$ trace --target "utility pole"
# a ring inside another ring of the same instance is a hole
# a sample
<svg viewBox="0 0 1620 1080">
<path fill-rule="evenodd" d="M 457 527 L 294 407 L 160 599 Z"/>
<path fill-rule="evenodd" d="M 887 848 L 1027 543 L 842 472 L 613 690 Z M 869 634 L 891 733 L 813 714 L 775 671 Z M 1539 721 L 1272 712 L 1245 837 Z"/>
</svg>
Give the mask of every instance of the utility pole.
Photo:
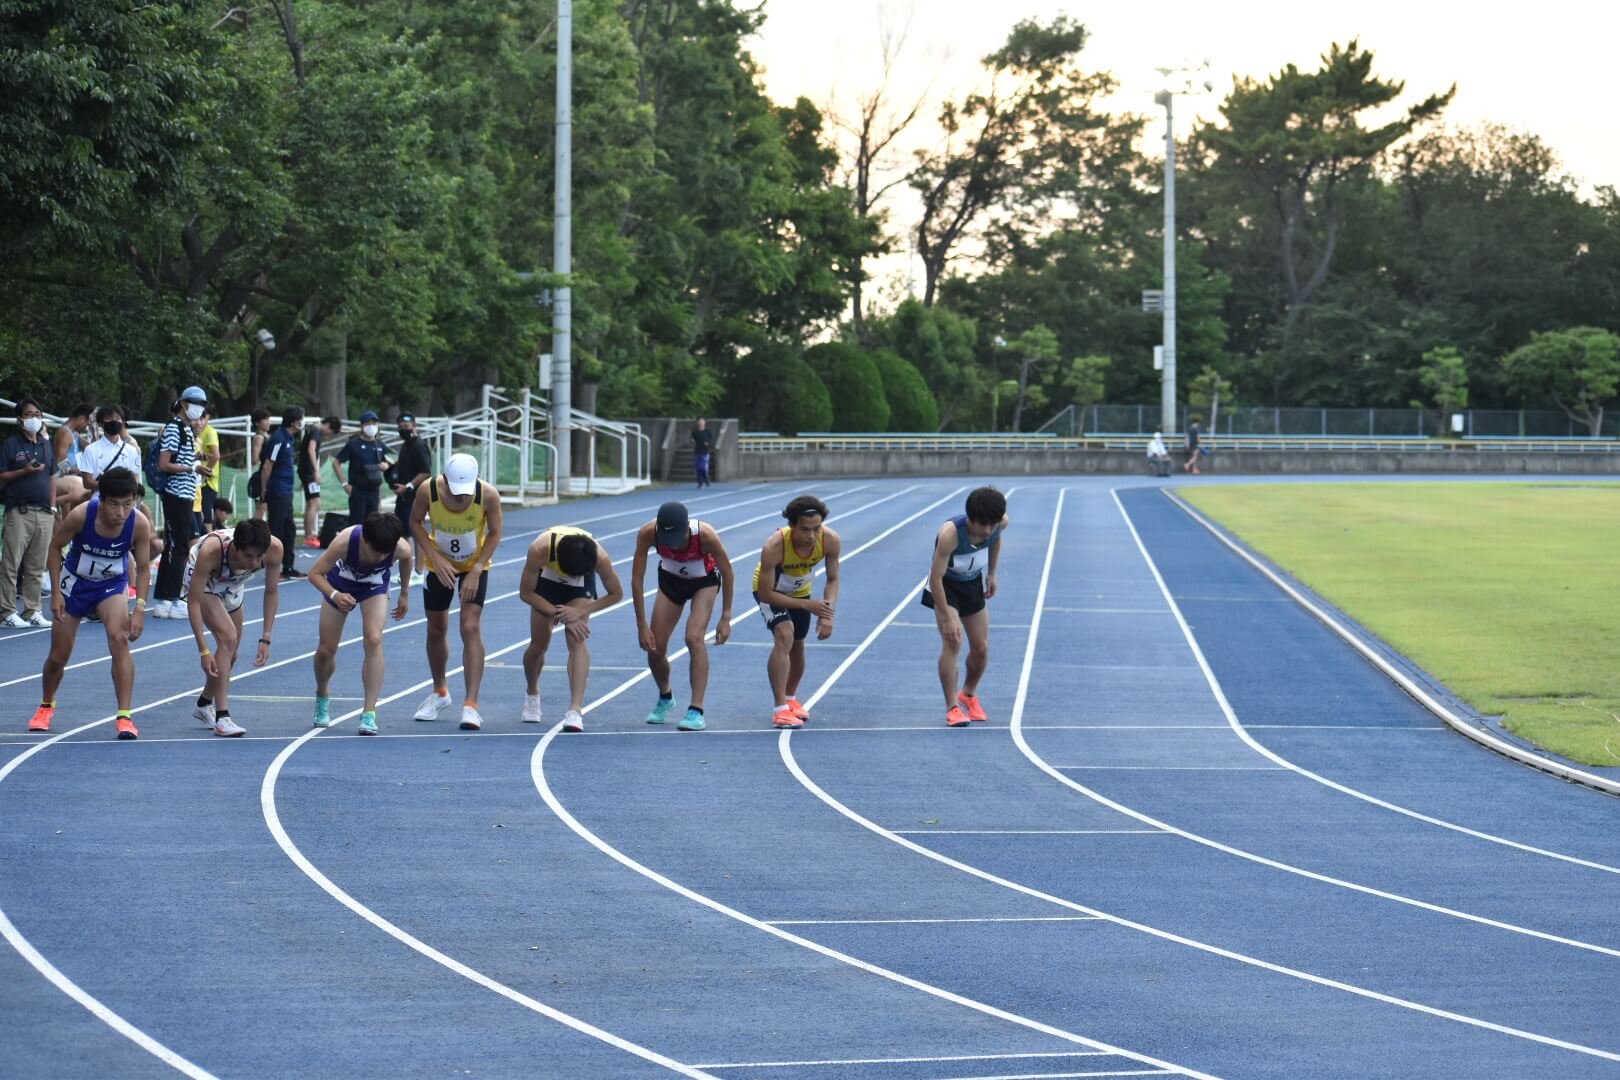
<svg viewBox="0 0 1620 1080">
<path fill-rule="evenodd" d="M 1164 107 L 1166 119 L 1164 181 L 1162 359 L 1161 410 L 1162 430 L 1167 434 L 1177 431 L 1177 321 L 1175 177 L 1175 145 L 1173 107 L 1176 90 L 1168 87 L 1155 95 L 1155 103 Z M 1173 76 L 1207 71 L 1210 61 L 1206 59 L 1199 68 L 1157 68 L 1167 81 Z M 1179 92 L 1193 94 L 1193 86 L 1188 78 Z M 1213 84 L 1207 79 L 1202 82 L 1205 91 L 1213 90 Z"/>
<path fill-rule="evenodd" d="M 558 0 L 557 23 L 554 240 L 553 270 L 560 281 L 554 296 L 551 386 L 552 436 L 556 446 L 558 483 L 561 490 L 571 478 L 571 265 L 571 168 L 572 0 Z"/>
</svg>

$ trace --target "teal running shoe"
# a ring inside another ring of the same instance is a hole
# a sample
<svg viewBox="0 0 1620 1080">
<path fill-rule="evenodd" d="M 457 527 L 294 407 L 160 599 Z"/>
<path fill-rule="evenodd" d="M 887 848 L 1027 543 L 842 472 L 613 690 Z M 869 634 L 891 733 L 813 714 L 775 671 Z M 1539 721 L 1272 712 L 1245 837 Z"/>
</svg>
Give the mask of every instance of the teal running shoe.
<svg viewBox="0 0 1620 1080">
<path fill-rule="evenodd" d="M 358 731 L 359 735 L 375 735 L 379 734 L 376 715 L 375 711 L 365 711 L 361 715 Z"/>
<path fill-rule="evenodd" d="M 700 731 L 705 729 L 705 722 L 703 714 L 690 707 L 683 718 L 677 725 L 679 731 Z"/>
<path fill-rule="evenodd" d="M 330 706 L 330 697 L 316 697 L 315 702 L 315 712 L 313 724 L 317 728 L 325 728 L 331 725 Z"/>
<path fill-rule="evenodd" d="M 673 696 L 665 697 L 661 696 L 646 718 L 646 723 L 654 725 L 661 725 L 665 723 L 669 714 L 674 708 L 676 703 Z"/>
</svg>

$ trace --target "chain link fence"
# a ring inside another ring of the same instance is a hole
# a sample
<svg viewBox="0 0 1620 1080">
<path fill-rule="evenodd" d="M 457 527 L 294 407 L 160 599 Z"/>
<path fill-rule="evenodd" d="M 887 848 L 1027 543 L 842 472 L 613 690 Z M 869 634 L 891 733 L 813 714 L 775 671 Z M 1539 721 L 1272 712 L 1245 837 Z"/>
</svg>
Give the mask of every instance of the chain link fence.
<svg viewBox="0 0 1620 1080">
<path fill-rule="evenodd" d="M 1210 425 L 1209 410 L 1183 406 L 1178 411 L 1178 432 L 1184 430 L 1190 417 L 1199 417 L 1207 435 L 1390 437 L 1419 438 L 1453 433 L 1440 412 L 1417 409 L 1371 408 L 1299 408 L 1244 406 L 1220 409 L 1217 419 L 1218 430 Z M 1462 431 L 1454 433 L 1464 438 L 1561 438 L 1589 436 L 1588 427 L 1555 410 L 1466 410 L 1455 415 L 1462 417 Z M 1068 406 L 1037 430 L 1058 436 L 1151 434 L 1159 428 L 1159 405 L 1105 405 Z M 1601 426 L 1601 438 L 1620 438 L 1620 408 L 1606 413 Z"/>
</svg>

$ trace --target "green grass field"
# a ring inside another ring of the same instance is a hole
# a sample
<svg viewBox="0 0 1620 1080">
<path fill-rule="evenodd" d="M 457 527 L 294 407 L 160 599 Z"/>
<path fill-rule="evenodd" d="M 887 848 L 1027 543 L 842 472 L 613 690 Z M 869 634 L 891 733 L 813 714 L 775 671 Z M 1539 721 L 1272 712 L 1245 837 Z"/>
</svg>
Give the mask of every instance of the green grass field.
<svg viewBox="0 0 1620 1080">
<path fill-rule="evenodd" d="M 1352 483 L 1210 487 L 1180 492 L 1191 502 L 1435 675 L 1482 713 L 1503 715 L 1508 729 L 1556 753 L 1590 765 L 1620 765 L 1620 485 L 1537 483 Z"/>
</svg>

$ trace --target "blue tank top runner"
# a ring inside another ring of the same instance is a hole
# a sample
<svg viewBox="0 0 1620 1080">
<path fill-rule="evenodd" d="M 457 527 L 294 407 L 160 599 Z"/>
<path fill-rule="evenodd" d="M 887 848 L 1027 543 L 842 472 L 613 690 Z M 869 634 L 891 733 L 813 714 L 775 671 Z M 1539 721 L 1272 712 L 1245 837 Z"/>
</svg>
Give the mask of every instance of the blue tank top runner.
<svg viewBox="0 0 1620 1080">
<path fill-rule="evenodd" d="M 133 542 L 136 514 L 131 512 L 117 538 L 109 538 L 99 535 L 95 528 L 100 499 L 95 497 L 88 503 L 85 524 L 71 542 L 65 565 L 66 572 L 80 580 L 98 586 L 110 586 L 115 582 L 127 581 L 127 559 Z"/>
<path fill-rule="evenodd" d="M 390 551 L 379 563 L 367 564 L 361 560 L 361 529 L 357 527 L 351 530 L 346 554 L 338 559 L 335 565 L 328 575 L 328 581 L 335 587 L 357 596 L 369 595 L 387 591 L 395 554 Z"/>
<path fill-rule="evenodd" d="M 999 535 L 1001 528 L 1000 523 L 982 543 L 976 544 L 971 542 L 967 528 L 968 519 L 965 514 L 950 519 L 957 531 L 957 543 L 947 565 L 944 576 L 949 579 L 964 582 L 979 579 L 988 572 L 989 550 Z"/>
</svg>

